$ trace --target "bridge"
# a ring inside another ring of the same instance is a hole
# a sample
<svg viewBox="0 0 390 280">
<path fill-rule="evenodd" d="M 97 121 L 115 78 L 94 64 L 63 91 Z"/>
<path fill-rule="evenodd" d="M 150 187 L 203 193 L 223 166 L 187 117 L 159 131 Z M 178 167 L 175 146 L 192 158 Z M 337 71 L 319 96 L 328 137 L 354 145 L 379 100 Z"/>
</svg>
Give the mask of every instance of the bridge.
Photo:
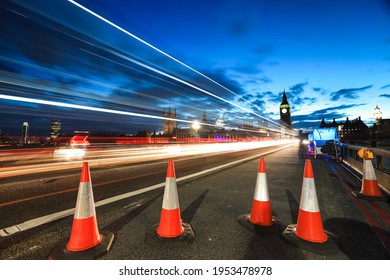
<svg viewBox="0 0 390 280">
<path fill-rule="evenodd" d="M 362 184 L 361 178 L 348 157 L 341 165 L 330 158 L 316 159 L 298 157 L 298 148 L 296 143 L 276 143 L 277 145 L 250 148 L 234 152 L 190 153 L 182 147 L 183 154 L 176 150 L 175 154 L 165 155 L 140 162 L 130 161 L 100 165 L 91 160 L 90 169 L 99 229 L 114 232 L 115 238 L 110 251 L 99 258 L 106 260 L 136 259 L 176 259 L 180 260 L 201 259 L 324 260 L 389 259 L 390 233 L 388 189 L 380 188 L 386 200 L 372 201 L 358 198 L 352 192 L 359 192 Z M 79 184 L 81 161 L 75 161 L 67 169 L 17 175 L 3 178 L 0 207 L 3 214 L 0 233 L 1 259 L 47 259 L 52 251 L 60 242 L 69 238 Z M 282 238 L 286 225 L 297 223 L 303 180 L 305 160 L 310 159 L 313 167 L 314 179 L 324 230 L 330 232 L 337 245 L 337 250 L 331 254 L 324 254 L 292 246 Z M 191 243 L 175 244 L 162 246 L 146 240 L 149 233 L 159 221 L 162 205 L 168 159 L 173 159 L 175 168 L 182 220 L 192 226 L 196 237 Z M 272 214 L 283 224 L 276 233 L 264 235 L 246 229 L 237 221 L 240 215 L 250 213 L 260 157 L 264 156 Z M 358 148 L 347 146 L 353 150 Z"/>
<path fill-rule="evenodd" d="M 341 277 L 337 267 L 342 263 L 350 278 L 385 275 L 390 254 L 390 154 L 388 149 L 341 144 L 342 157 L 321 156 L 315 159 L 308 153 L 302 153 L 291 124 L 290 110 L 285 91 L 280 109 L 281 122 L 272 118 L 279 94 L 269 91 L 258 94 L 253 82 L 237 87 L 244 75 L 223 76 L 218 68 L 208 76 L 131 33 L 122 27 L 73 0 L 61 1 L 48 5 L 40 0 L 41 5 L 27 1 L 11 0 L 0 4 L 2 16 L 8 24 L 2 26 L 2 40 L 0 95 L 2 114 L 11 122 L 11 116 L 42 116 L 43 122 L 55 115 L 57 124 L 51 135 L 57 144 L 70 144 L 59 147 L 35 143 L 37 147 L 28 146 L 28 132 L 34 131 L 32 125 L 24 126 L 24 141 L 17 147 L 0 147 L 0 271 L 19 276 L 44 279 L 62 276 L 75 278 L 94 277 L 148 276 L 154 273 L 159 275 L 205 277 L 209 279 L 213 276 L 276 276 L 282 278 Z M 58 136 L 59 126 L 58 116 L 69 121 L 68 126 L 107 128 L 112 134 L 81 133 L 75 136 Z M 335 101 L 343 94 L 350 97 L 370 87 L 328 90 L 328 97 Z M 334 112 L 346 106 L 335 106 L 314 111 L 307 123 L 313 124 L 318 112 Z M 302 104 L 320 102 L 317 98 L 295 96 Z M 261 80 L 265 84 L 271 81 L 257 68 L 260 75 L 244 80 Z M 304 89 L 306 82 L 289 87 L 297 94 Z M 376 267 L 362 267 L 362 263 L 354 260 L 375 261 Z M 268 222 L 253 222 L 256 210 L 263 219 Z M 72 261 L 46 263 L 47 259 Z M 326 260 L 326 271 L 317 264 Z M 367 187 L 377 194 L 366 196 Z M 317 85 L 311 88 L 318 93 L 323 89 Z M 180 108 L 171 110 L 171 100 Z M 361 150 L 373 157 L 362 158 Z M 8 27 L 16 25 L 13 35 Z M 140 128 L 137 135 L 129 129 Z M 98 261 L 77 262 L 82 259 Z M 209 106 L 206 118 L 205 103 Z"/>
</svg>

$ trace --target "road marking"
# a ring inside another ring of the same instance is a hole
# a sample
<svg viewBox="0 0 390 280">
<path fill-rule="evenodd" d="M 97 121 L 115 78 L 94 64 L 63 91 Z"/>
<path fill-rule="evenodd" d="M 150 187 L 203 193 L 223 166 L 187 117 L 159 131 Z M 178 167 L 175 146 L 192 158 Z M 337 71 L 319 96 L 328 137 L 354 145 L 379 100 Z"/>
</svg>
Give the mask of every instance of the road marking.
<svg viewBox="0 0 390 280">
<path fill-rule="evenodd" d="M 3 203 L 0 206 L 1 207 L 7 206 L 15 204 L 32 200 L 51 196 L 55 195 L 62 194 L 69 192 L 78 191 L 79 187 L 75 188 L 49 193 L 41 195 L 38 195 L 21 199 Z M 156 174 L 161 173 L 161 171 L 157 171 L 159 172 L 156 172 L 140 175 L 125 178 L 116 180 L 109 181 L 107 182 L 94 184 L 93 182 L 92 186 L 93 188 L 103 186 L 109 184 L 116 183 L 132 179 L 139 178 Z"/>
<path fill-rule="evenodd" d="M 4 237 L 23 231 L 58 220 L 69 216 L 74 214 L 75 208 L 71 208 L 73 209 L 69 209 L 44 216 L 29 220 L 20 224 L 14 225 L 0 230 L 0 237 Z M 176 183 L 197 177 L 220 170 L 234 166 L 244 162 L 248 161 L 288 148 L 296 144 L 291 144 L 265 153 L 256 154 L 256 155 L 239 160 L 215 167 L 195 173 L 182 177 L 176 179 Z M 95 207 L 101 206 L 144 193 L 160 188 L 165 187 L 165 182 L 157 184 L 145 188 L 119 195 L 109 198 L 101 200 L 95 203 Z"/>
</svg>

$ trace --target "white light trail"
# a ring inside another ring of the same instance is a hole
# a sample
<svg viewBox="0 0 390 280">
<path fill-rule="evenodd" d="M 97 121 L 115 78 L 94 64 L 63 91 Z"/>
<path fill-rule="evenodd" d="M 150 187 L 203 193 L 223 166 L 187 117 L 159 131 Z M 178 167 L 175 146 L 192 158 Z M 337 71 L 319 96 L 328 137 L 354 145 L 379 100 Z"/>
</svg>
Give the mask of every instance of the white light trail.
<svg viewBox="0 0 390 280">
<path fill-rule="evenodd" d="M 92 107 L 83 105 L 71 104 L 62 102 L 50 101 L 46 100 L 29 98 L 23 97 L 0 94 L 0 99 L 10 100 L 30 103 L 62 107 L 76 109 L 91 111 L 106 113 L 116 114 L 137 117 L 142 117 L 146 118 L 159 119 L 179 121 L 188 123 L 192 123 L 192 121 L 176 119 L 157 116 L 145 114 L 130 112 L 116 110 L 101 108 Z"/>
<path fill-rule="evenodd" d="M 183 119 L 171 118 L 159 116 L 131 112 L 101 108 L 82 105 L 72 104 L 61 102 L 30 98 L 0 94 L 0 99 L 10 100 L 15 101 L 37 104 L 62 107 L 76 109 L 91 111 L 105 113 L 115 114 L 136 117 L 165 120 L 170 120 L 187 123 L 193 124 L 195 122 Z M 238 128 L 234 128 L 241 131 L 246 131 L 256 133 L 257 131 L 250 130 Z M 208 124 L 204 123 L 200 123 L 198 124 L 209 126 L 218 126 L 216 125 Z M 225 126 L 226 129 L 232 129 L 232 127 Z"/>
<path fill-rule="evenodd" d="M 242 99 L 239 95 L 210 78 L 193 68 L 163 51 L 142 39 L 133 34 L 109 20 L 73 0 L 67 0 L 69 2 L 90 14 L 103 21 L 115 28 L 128 35 L 151 48 L 156 51 L 171 59 L 190 70 L 198 74 L 214 83 L 233 94 Z M 218 96 L 208 91 L 198 87 L 194 85 L 183 80 L 171 75 L 149 66 L 118 53 L 109 51 L 127 60 L 137 64 L 150 70 L 184 84 L 218 99 L 236 107 L 248 113 L 252 114 L 273 124 L 283 129 L 285 128 L 282 125 L 264 117 L 250 110 Z M 285 134 L 294 134 L 287 131 L 286 130 Z"/>
</svg>

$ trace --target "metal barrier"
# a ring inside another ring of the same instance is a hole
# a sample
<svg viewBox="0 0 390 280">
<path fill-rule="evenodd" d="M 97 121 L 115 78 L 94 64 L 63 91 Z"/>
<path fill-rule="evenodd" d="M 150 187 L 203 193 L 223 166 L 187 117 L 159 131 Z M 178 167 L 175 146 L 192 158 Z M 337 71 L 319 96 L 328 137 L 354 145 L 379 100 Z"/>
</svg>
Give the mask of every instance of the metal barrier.
<svg viewBox="0 0 390 280">
<path fill-rule="evenodd" d="M 366 147 L 355 145 L 346 144 L 342 144 L 343 157 L 343 161 L 350 165 L 361 173 L 363 172 L 363 160 L 358 156 L 357 152 L 361 149 L 369 149 L 374 155 L 372 162 L 376 172 L 378 183 L 382 190 L 390 194 L 390 150 L 382 149 L 380 148 Z"/>
</svg>

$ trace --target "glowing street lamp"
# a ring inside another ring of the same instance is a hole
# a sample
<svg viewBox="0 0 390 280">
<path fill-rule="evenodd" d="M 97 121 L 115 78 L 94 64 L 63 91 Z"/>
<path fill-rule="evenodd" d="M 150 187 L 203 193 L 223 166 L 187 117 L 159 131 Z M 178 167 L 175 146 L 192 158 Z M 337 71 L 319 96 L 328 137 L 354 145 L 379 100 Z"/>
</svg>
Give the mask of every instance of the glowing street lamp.
<svg viewBox="0 0 390 280">
<path fill-rule="evenodd" d="M 195 136 L 197 139 L 198 135 L 197 136 L 198 129 L 200 129 L 200 125 L 199 121 L 195 120 L 193 123 L 192 127 L 195 131 Z"/>
<path fill-rule="evenodd" d="M 380 125 L 380 122 L 382 118 L 382 112 L 381 112 L 379 107 L 378 106 L 377 104 L 374 110 L 374 114 L 373 114 L 375 118 L 378 125 Z"/>
</svg>

